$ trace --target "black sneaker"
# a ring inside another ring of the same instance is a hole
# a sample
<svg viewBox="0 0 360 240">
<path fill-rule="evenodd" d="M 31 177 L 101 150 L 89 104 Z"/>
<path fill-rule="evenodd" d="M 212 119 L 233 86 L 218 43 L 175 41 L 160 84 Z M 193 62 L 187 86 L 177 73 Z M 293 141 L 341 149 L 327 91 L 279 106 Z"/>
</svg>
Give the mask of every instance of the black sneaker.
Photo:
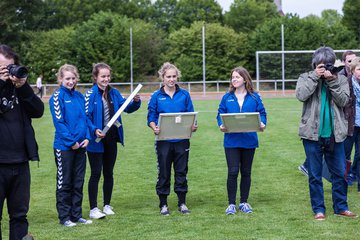
<svg viewBox="0 0 360 240">
<path fill-rule="evenodd" d="M 190 211 L 185 204 L 181 204 L 178 209 L 182 214 L 189 214 L 190 212 Z"/>
<path fill-rule="evenodd" d="M 160 214 L 164 216 L 169 216 L 170 214 L 170 213 L 169 209 L 167 205 L 163 205 L 165 206 L 162 206 L 160 210 Z"/>
</svg>

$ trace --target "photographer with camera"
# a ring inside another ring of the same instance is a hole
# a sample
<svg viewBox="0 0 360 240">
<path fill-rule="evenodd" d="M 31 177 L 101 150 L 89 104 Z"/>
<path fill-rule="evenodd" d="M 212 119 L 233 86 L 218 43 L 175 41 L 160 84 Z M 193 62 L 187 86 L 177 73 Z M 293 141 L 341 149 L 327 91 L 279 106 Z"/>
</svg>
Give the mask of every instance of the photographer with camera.
<svg viewBox="0 0 360 240">
<path fill-rule="evenodd" d="M 302 140 L 308 163 L 309 187 L 312 209 L 315 215 L 314 220 L 325 220 L 325 212 L 324 193 L 322 179 L 322 159 L 324 158 L 332 176 L 332 194 L 333 206 L 335 215 L 352 218 L 359 216 L 349 211 L 347 203 L 347 184 L 345 178 L 345 162 L 344 141 L 347 135 L 347 122 L 344 115 L 344 107 L 349 100 L 349 86 L 346 78 L 342 75 L 338 75 L 338 69 L 334 67 L 336 56 L 332 48 L 326 47 L 320 47 L 313 53 L 312 65 L 314 70 L 300 75 L 296 88 L 296 96 L 303 104 L 303 108 L 299 131 L 299 135 Z"/>
<path fill-rule="evenodd" d="M 34 93 L 27 81 L 27 72 L 26 68 L 19 66 L 19 57 L 11 48 L 5 45 L 0 45 L 0 150 L 0 221 L 2 217 L 2 211 L 5 199 L 6 199 L 9 216 L 10 229 L 9 240 L 19 240 L 28 234 L 28 228 L 27 213 L 29 209 L 30 191 L 30 177 L 29 160 L 39 160 L 37 144 L 35 138 L 35 134 L 31 124 L 31 118 L 39 118 L 43 115 L 44 109 L 44 104 Z M 0 225 L 0 240 L 1 238 L 1 223 Z"/>
</svg>

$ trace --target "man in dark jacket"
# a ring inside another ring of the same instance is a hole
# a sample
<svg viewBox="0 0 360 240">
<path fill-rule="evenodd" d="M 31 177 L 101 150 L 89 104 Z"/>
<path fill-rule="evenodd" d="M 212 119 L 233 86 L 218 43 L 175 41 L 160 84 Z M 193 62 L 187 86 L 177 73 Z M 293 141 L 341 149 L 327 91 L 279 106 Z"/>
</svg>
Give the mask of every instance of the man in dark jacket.
<svg viewBox="0 0 360 240">
<path fill-rule="evenodd" d="M 44 109 L 44 104 L 34 93 L 27 81 L 27 70 L 24 68 L 19 68 L 19 57 L 11 48 L 5 45 L 0 45 L 0 150 L 0 221 L 5 198 L 6 199 L 10 222 L 9 232 L 10 240 L 20 240 L 28 234 L 28 228 L 27 213 L 29 208 L 30 192 L 30 179 L 29 160 L 39 160 L 37 144 L 35 138 L 35 134 L 31 124 L 31 118 L 39 118 L 43 115 Z M 0 240 L 1 238 L 1 222 L 0 223 Z"/>
</svg>

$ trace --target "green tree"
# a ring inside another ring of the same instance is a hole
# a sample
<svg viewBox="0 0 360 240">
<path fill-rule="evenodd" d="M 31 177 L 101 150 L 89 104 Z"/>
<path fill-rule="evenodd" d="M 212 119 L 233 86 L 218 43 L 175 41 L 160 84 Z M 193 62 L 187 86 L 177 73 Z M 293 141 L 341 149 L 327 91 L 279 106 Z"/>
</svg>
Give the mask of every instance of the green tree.
<svg viewBox="0 0 360 240">
<path fill-rule="evenodd" d="M 76 28 L 76 36 L 74 39 L 74 46 L 76 46 L 76 61 L 79 67 L 80 71 L 89 73 L 92 64 L 98 62 L 106 62 L 113 68 L 113 77 L 114 81 L 123 82 L 128 82 L 130 77 L 130 27 L 132 28 L 133 36 L 133 69 L 135 78 L 139 78 L 154 73 L 155 66 L 158 65 L 158 58 L 162 44 L 162 33 L 156 30 L 154 25 L 150 24 L 138 19 L 133 20 L 126 17 L 110 13 L 101 12 L 98 14 L 93 15 L 91 19 Z M 90 82 L 90 75 L 87 75 L 89 80 Z"/>
<path fill-rule="evenodd" d="M 154 4 L 154 13 L 152 21 L 156 24 L 157 28 L 164 30 L 165 32 L 169 32 L 170 26 L 173 19 L 176 13 L 175 10 L 177 2 L 177 0 L 157 0 Z"/>
<path fill-rule="evenodd" d="M 57 30 L 52 30 L 45 32 L 29 32 L 27 37 L 30 41 L 22 43 L 22 48 L 24 64 L 30 69 L 30 80 L 33 84 L 37 76 L 42 73 L 44 77 L 44 81 L 50 83 L 55 83 L 57 79 L 55 75 L 59 67 L 65 63 L 75 64 L 75 57 L 74 46 L 71 45 L 72 40 L 75 36 L 75 32 L 72 26 Z"/>
<path fill-rule="evenodd" d="M 141 81 L 144 76 L 155 74 L 155 70 L 159 64 L 160 49 L 162 49 L 163 39 L 162 32 L 157 31 L 154 25 L 145 22 L 141 20 L 135 20 L 115 14 L 102 12 L 94 15 L 87 21 L 80 25 L 68 27 L 61 29 L 44 32 L 32 32 L 28 34 L 30 41 L 23 43 L 22 50 L 25 57 L 24 62 L 35 76 L 41 73 L 44 73 L 44 79 L 49 82 L 55 82 L 54 74 L 61 65 L 65 63 L 75 64 L 78 67 L 81 77 L 82 82 L 91 82 L 91 69 L 93 63 L 102 62 L 108 63 L 113 68 L 113 82 L 128 82 L 130 77 L 130 27 L 132 28 L 133 36 L 133 65 L 134 77 Z"/>
<path fill-rule="evenodd" d="M 336 10 L 330 9 L 329 9 L 322 11 L 321 16 L 321 17 L 325 23 L 329 26 L 333 26 L 337 24 L 341 24 L 342 16 Z"/>
<path fill-rule="evenodd" d="M 103 0 L 99 1 L 87 0 L 45 0 L 45 8 L 42 15 L 42 24 L 41 29 L 44 30 L 61 28 L 68 25 L 79 24 L 89 19 L 92 15 L 101 11 L 107 12 L 111 12 L 126 16 L 130 18 L 134 18 L 142 19 L 146 21 L 150 21 L 154 13 L 154 9 L 150 0 Z"/>
<path fill-rule="evenodd" d="M 221 6 L 214 0 L 179 0 L 176 6 L 175 11 L 175 15 L 172 21 L 171 26 L 171 30 L 177 30 L 183 27 L 190 27 L 191 24 L 196 21 L 203 21 L 207 23 L 222 23 L 223 19 Z"/>
<path fill-rule="evenodd" d="M 23 33 L 28 30 L 33 30 L 37 29 L 40 20 L 38 16 L 41 12 L 44 6 L 43 1 L 41 0 L 34 0 L 30 1 L 22 0 L 15 1 L 11 0 L 1 0 L 0 3 L 1 14 L 0 27 L 0 42 L 5 43 L 9 45 L 18 50 L 20 43 L 20 41 L 24 39 Z"/>
<path fill-rule="evenodd" d="M 360 1 L 356 0 L 346 0 L 344 1 L 343 10 L 343 15 L 344 13 L 342 20 L 343 25 L 347 27 L 349 29 L 355 34 L 357 39 L 360 40 L 360 18 L 358 12 L 359 7 L 360 9 Z"/>
<path fill-rule="evenodd" d="M 128 18 L 139 19 L 149 22 L 153 18 L 155 11 L 154 7 L 152 4 L 151 0 L 131 0 L 126 4 L 127 5 L 123 4 L 120 6 L 121 11 L 116 11 L 116 13 L 124 15 L 128 17 Z"/>
<path fill-rule="evenodd" d="M 228 79 L 230 70 L 235 67 L 241 65 L 246 65 L 246 62 L 244 61 L 245 51 L 247 45 L 246 38 L 243 34 L 238 34 L 230 28 L 224 27 L 217 23 L 206 24 L 205 29 L 206 59 L 206 80 L 221 80 Z M 202 29 L 203 23 L 199 22 L 194 22 L 190 28 L 182 28 L 179 30 L 171 33 L 167 41 L 167 49 L 162 57 L 163 61 L 169 61 L 175 63 L 182 72 L 182 81 L 199 81 L 203 79 L 202 72 L 202 65 L 203 61 L 202 56 Z"/>
<path fill-rule="evenodd" d="M 233 28 L 235 31 L 240 32 L 248 33 L 252 31 L 259 25 L 270 19 L 280 16 L 278 15 L 276 6 L 273 1 L 267 0 L 234 0 L 234 3 L 230 5 L 230 10 L 225 13 L 224 19 L 225 24 Z"/>
</svg>

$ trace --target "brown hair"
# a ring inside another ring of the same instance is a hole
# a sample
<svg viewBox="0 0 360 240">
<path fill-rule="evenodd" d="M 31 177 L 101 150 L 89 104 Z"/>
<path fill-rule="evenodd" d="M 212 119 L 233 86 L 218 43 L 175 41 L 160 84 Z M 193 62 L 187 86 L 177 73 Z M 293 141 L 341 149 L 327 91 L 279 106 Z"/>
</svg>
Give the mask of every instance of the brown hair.
<svg viewBox="0 0 360 240">
<path fill-rule="evenodd" d="M 356 55 L 355 52 L 354 52 L 350 50 L 346 51 L 342 54 L 342 61 L 345 62 L 347 56 L 350 55 Z"/>
<path fill-rule="evenodd" d="M 19 57 L 16 53 L 16 52 L 12 50 L 9 46 L 2 44 L 0 46 L 0 54 L 1 54 L 7 59 L 12 59 L 14 60 L 14 64 L 19 65 L 20 63 Z"/>
<path fill-rule="evenodd" d="M 108 69 L 110 72 L 111 75 L 111 67 L 107 64 L 102 62 L 100 63 L 93 64 L 92 75 L 92 80 L 95 85 L 97 81 L 96 80 L 97 76 L 98 76 L 101 69 Z M 109 86 L 104 90 L 103 95 L 103 97 L 108 101 L 109 101 L 108 98 Z"/>
<path fill-rule="evenodd" d="M 92 75 L 92 81 L 95 85 L 96 83 L 96 79 L 101 69 L 109 69 L 111 74 L 111 68 L 108 64 L 104 63 L 100 62 L 102 63 L 99 63 L 93 64 Z"/>
<path fill-rule="evenodd" d="M 243 77 L 245 85 L 245 89 L 250 93 L 254 92 L 252 81 L 252 80 L 248 71 L 243 67 L 239 66 L 240 67 L 237 67 L 232 70 L 231 71 L 230 76 L 229 91 L 234 91 L 236 90 L 232 83 L 232 76 L 233 72 L 237 72 L 239 75 Z"/>
</svg>

